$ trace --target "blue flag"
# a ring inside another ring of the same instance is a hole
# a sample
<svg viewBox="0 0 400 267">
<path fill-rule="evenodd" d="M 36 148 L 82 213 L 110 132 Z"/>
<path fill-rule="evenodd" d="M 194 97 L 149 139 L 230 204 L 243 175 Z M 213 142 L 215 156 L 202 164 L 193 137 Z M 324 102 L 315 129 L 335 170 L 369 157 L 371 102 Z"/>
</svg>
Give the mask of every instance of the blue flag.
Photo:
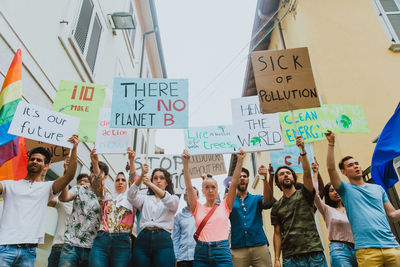
<svg viewBox="0 0 400 267">
<path fill-rule="evenodd" d="M 400 103 L 395 112 L 385 126 L 380 135 L 376 146 L 373 155 L 371 165 L 371 172 L 372 178 L 375 183 L 380 185 L 387 191 L 391 187 L 398 181 L 398 177 L 393 165 L 393 159 L 400 155 L 400 141 L 399 137 L 400 129 Z"/>
</svg>

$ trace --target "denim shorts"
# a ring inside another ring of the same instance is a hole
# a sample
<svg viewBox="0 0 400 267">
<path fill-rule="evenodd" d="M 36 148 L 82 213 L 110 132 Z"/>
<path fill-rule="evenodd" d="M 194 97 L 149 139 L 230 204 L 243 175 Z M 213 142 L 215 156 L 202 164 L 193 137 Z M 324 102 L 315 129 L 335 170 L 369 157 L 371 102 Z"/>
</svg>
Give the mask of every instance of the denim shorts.
<svg viewBox="0 0 400 267">
<path fill-rule="evenodd" d="M 353 247 L 348 244 L 335 242 L 331 242 L 329 245 L 330 258 L 330 262 L 332 267 L 355 267 L 357 266 L 356 251 Z"/>
<path fill-rule="evenodd" d="M 194 261 L 194 266 L 197 267 L 209 266 L 228 267 L 233 267 L 231 252 L 230 252 L 228 240 L 221 240 L 223 241 L 207 242 L 198 241 L 195 248 Z"/>
</svg>

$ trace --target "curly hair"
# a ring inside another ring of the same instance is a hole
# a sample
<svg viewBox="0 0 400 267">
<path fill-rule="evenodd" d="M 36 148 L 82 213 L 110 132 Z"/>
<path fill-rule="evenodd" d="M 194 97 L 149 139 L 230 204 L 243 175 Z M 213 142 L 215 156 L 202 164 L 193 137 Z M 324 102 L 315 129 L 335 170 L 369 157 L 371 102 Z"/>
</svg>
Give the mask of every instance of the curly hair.
<svg viewBox="0 0 400 267">
<path fill-rule="evenodd" d="M 153 182 L 154 175 L 157 171 L 161 171 L 164 174 L 166 182 L 167 182 L 167 186 L 165 190 L 171 194 L 171 195 L 174 194 L 174 184 L 173 186 L 171 175 L 166 169 L 162 168 L 157 168 L 153 170 L 151 177 L 151 182 Z M 150 195 L 155 195 L 155 194 L 149 187 L 148 190 L 147 194 Z"/>
<path fill-rule="evenodd" d="M 51 161 L 51 154 L 46 148 L 42 147 L 36 147 L 29 151 L 28 156 L 29 160 L 31 156 L 31 155 L 36 154 L 40 154 L 44 156 L 45 158 L 44 163 L 47 164 Z"/>
</svg>

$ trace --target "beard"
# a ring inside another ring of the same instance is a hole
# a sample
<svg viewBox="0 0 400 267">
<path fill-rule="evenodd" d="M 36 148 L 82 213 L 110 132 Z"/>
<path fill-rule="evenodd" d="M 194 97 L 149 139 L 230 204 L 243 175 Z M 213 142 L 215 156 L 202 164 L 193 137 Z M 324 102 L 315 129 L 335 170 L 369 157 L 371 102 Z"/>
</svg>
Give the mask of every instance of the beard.
<svg viewBox="0 0 400 267">
<path fill-rule="evenodd" d="M 286 183 L 283 181 L 281 184 L 283 188 L 288 189 L 289 189 L 294 185 L 294 181 L 290 181 Z"/>
<path fill-rule="evenodd" d="M 28 173 L 35 174 L 37 174 L 42 172 L 43 168 L 38 167 L 34 167 L 33 164 L 28 164 L 27 169 Z"/>
<path fill-rule="evenodd" d="M 245 192 L 247 190 L 248 184 L 241 184 L 243 185 L 239 184 L 238 183 L 237 188 L 240 192 Z M 243 187 L 244 185 L 244 189 Z"/>
</svg>

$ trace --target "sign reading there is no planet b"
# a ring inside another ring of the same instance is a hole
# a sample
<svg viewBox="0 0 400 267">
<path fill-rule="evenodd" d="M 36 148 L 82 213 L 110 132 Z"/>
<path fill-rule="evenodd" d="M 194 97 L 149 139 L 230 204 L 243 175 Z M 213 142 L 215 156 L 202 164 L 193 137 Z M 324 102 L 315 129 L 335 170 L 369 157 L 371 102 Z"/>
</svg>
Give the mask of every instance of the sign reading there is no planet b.
<svg viewBox="0 0 400 267">
<path fill-rule="evenodd" d="M 259 100 L 261 105 L 262 113 L 271 113 L 316 107 L 320 107 L 320 102 L 313 75 L 308 50 L 305 46 L 304 48 L 300 48 L 281 50 L 272 50 L 256 51 L 251 54 L 252 66 L 253 66 Z"/>
</svg>

